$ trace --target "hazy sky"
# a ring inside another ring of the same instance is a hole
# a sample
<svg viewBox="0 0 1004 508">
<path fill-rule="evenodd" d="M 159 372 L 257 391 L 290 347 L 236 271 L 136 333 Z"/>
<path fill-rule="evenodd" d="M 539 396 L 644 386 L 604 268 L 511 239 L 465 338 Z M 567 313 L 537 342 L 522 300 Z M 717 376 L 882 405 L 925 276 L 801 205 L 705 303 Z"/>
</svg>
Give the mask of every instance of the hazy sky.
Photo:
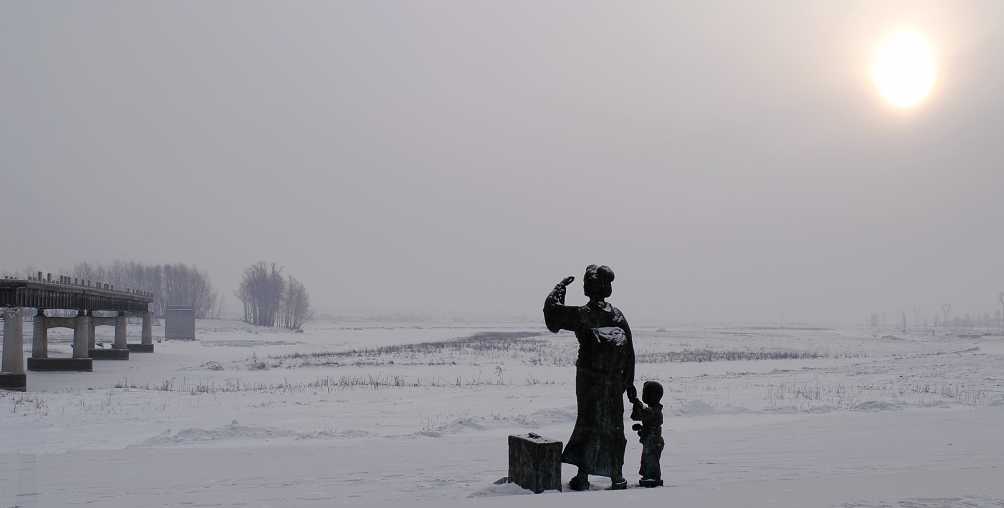
<svg viewBox="0 0 1004 508">
<path fill-rule="evenodd" d="M 350 2 L 27 2 L 0 0 L 0 206 L 4 219 L 0 268 L 58 270 L 82 261 L 187 262 L 205 268 L 230 302 L 242 268 L 257 260 L 275 260 L 306 283 L 319 310 L 336 313 L 384 311 L 535 317 L 553 283 L 591 263 L 609 264 L 617 273 L 612 301 L 636 322 L 818 320 L 863 321 L 867 312 L 922 308 L 930 315 L 944 301 L 968 311 L 992 311 L 1004 278 L 1004 1 L 856 2 L 482 2 L 474 1 Z M 938 80 L 931 98 L 914 110 L 900 112 L 883 103 L 868 78 L 871 55 L 880 38 L 903 26 L 925 33 L 938 55 Z M 582 299 L 578 280 L 570 303 Z"/>
</svg>

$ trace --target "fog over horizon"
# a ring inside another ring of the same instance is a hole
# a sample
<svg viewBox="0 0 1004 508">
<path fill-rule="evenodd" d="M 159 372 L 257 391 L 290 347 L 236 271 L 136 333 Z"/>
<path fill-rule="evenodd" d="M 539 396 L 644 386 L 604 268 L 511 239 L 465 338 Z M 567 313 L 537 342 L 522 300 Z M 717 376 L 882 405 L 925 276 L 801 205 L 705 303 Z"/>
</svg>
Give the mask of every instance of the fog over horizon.
<svg viewBox="0 0 1004 508">
<path fill-rule="evenodd" d="M 944 302 L 958 313 L 994 312 L 1004 284 L 1004 146 L 999 128 L 1004 112 L 1004 3 L 990 0 L 950 2 L 693 2 L 689 3 L 509 2 L 5 2 L 0 5 L 0 208 L 5 218 L 0 270 L 65 270 L 80 262 L 190 263 L 207 271 L 232 310 L 241 270 L 258 260 L 275 261 L 306 284 L 317 312 L 336 315 L 394 313 L 489 317 L 538 316 L 546 293 L 565 275 L 577 276 L 568 302 L 581 302 L 581 274 L 588 263 L 608 264 L 617 272 L 612 300 L 633 323 L 759 321 L 860 323 L 871 312 L 936 314 Z M 931 97 L 913 111 L 898 111 L 883 103 L 868 78 L 869 57 L 880 38 L 903 25 L 927 33 L 937 53 L 938 79 Z"/>
</svg>

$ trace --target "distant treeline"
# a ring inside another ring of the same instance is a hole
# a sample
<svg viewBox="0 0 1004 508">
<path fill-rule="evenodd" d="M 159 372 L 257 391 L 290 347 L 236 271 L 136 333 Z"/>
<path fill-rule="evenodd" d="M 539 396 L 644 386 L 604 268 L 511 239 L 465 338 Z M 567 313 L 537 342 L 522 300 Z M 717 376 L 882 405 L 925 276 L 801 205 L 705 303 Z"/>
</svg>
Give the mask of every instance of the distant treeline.
<svg viewBox="0 0 1004 508">
<path fill-rule="evenodd" d="M 71 276 L 79 279 L 106 282 L 118 287 L 144 290 L 152 293 L 155 297 L 150 310 L 157 316 L 163 316 L 168 305 L 191 305 L 197 318 L 218 318 L 222 310 L 222 299 L 214 288 L 207 273 L 193 265 L 179 264 L 148 265 L 142 263 L 117 261 L 107 265 L 84 263 L 77 264 L 71 272 Z"/>
<path fill-rule="evenodd" d="M 193 306 L 196 318 L 218 318 L 222 313 L 223 299 L 213 287 L 208 273 L 193 265 L 179 264 L 150 265 L 137 262 L 116 261 L 109 264 L 78 263 L 67 274 L 72 278 L 95 283 L 108 283 L 117 288 L 143 290 L 155 295 L 150 310 L 158 317 L 163 317 L 168 306 L 176 305 Z M 275 263 L 260 262 L 245 268 L 240 285 L 234 293 L 242 303 L 244 321 L 258 326 L 279 327 L 295 330 L 301 329 L 304 323 L 313 317 L 309 295 L 304 284 L 292 276 L 283 273 L 283 268 Z M 0 275 L 23 277 L 36 273 L 35 267 L 28 267 L 22 272 L 0 271 Z"/>
</svg>

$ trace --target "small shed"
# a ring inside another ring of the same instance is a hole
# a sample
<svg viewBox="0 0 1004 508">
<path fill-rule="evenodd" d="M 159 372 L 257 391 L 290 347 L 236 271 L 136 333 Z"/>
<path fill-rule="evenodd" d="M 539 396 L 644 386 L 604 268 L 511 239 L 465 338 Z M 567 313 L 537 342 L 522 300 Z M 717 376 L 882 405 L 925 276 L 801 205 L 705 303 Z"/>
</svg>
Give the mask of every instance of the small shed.
<svg viewBox="0 0 1004 508">
<path fill-rule="evenodd" d="M 195 322 L 194 309 L 190 306 L 168 306 L 166 310 L 165 319 L 165 338 L 179 340 L 195 340 Z"/>
</svg>

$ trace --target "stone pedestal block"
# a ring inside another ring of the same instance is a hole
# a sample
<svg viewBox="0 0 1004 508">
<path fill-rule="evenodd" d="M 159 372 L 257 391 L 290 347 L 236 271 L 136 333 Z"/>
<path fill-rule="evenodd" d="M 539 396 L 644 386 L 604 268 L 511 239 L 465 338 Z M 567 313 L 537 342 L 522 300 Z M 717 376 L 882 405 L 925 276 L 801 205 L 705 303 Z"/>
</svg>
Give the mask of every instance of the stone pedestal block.
<svg viewBox="0 0 1004 508">
<path fill-rule="evenodd" d="M 524 435 L 512 435 L 508 436 L 509 452 L 509 480 L 524 488 L 531 490 L 537 494 L 546 490 L 561 490 L 561 463 L 562 443 L 544 438 L 532 433 Z"/>
<path fill-rule="evenodd" d="M 195 317 L 193 307 L 172 306 L 168 306 L 166 310 L 164 335 L 167 340 L 195 340 Z"/>
<path fill-rule="evenodd" d="M 132 353 L 154 353 L 154 344 L 141 344 L 129 343 L 128 346 L 128 350 Z"/>
</svg>

